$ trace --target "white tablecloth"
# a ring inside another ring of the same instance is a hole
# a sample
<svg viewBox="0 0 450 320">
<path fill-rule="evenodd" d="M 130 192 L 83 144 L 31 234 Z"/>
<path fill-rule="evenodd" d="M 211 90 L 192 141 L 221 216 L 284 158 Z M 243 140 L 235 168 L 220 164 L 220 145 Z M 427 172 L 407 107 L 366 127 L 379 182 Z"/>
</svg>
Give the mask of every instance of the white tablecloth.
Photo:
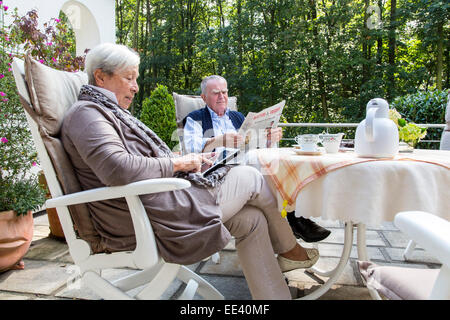
<svg viewBox="0 0 450 320">
<path fill-rule="evenodd" d="M 299 192 L 292 207 L 295 207 L 296 215 L 307 217 L 319 217 L 330 220 L 350 221 L 378 227 L 382 221 L 393 221 L 396 213 L 407 210 L 421 210 L 429 212 L 450 220 L 450 171 L 449 167 L 423 161 L 437 159 L 450 160 L 450 151 L 415 150 L 411 157 L 421 158 L 421 161 L 395 160 L 383 160 L 371 161 L 347 165 L 326 173 L 306 184 Z M 283 198 L 272 183 L 272 187 L 277 196 L 279 207 L 283 203 Z M 409 155 L 400 155 L 404 157 Z"/>
</svg>

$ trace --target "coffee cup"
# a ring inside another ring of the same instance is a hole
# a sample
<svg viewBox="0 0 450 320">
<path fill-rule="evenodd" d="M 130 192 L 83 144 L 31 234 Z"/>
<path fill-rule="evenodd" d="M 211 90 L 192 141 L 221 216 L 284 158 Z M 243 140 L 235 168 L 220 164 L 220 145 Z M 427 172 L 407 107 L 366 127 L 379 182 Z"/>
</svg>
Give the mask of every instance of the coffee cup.
<svg viewBox="0 0 450 320">
<path fill-rule="evenodd" d="M 299 135 L 294 138 L 296 142 L 300 147 L 302 151 L 310 152 L 314 152 L 317 151 L 317 144 L 319 141 L 319 136 L 314 134 L 305 134 L 303 135 Z"/>
<path fill-rule="evenodd" d="M 321 134 L 320 133 L 319 138 L 327 153 L 338 153 L 342 138 L 345 135 L 342 133 L 338 133 L 336 134 Z"/>
</svg>

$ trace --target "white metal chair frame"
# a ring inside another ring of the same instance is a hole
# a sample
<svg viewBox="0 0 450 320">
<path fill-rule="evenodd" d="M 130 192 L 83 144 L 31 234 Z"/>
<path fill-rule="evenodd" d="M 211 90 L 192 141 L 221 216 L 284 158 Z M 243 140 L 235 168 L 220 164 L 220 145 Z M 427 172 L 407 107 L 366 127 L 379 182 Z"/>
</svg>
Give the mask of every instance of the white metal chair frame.
<svg viewBox="0 0 450 320">
<path fill-rule="evenodd" d="M 164 262 L 158 252 L 153 231 L 146 212 L 139 195 L 182 189 L 190 186 L 190 182 L 182 179 L 172 178 L 151 179 L 137 182 L 122 186 L 100 188 L 64 195 L 51 161 L 39 132 L 38 126 L 31 116 L 25 111 L 35 144 L 40 162 L 48 183 L 49 188 L 53 198 L 46 201 L 46 206 L 50 208 L 55 207 L 59 217 L 69 249 L 70 254 L 76 266 L 80 268 L 81 282 L 104 299 L 159 299 L 164 292 L 176 278 L 186 283 L 185 289 L 178 299 L 192 299 L 196 293 L 207 299 L 224 299 L 223 295 L 205 280 L 184 266 Z M 84 203 L 123 197 L 126 199 L 134 226 L 136 238 L 136 247 L 134 251 L 129 251 L 93 254 L 88 243 L 76 236 L 72 220 L 67 206 Z M 15 58 L 13 65 L 14 76 L 19 93 L 24 102 L 32 105 L 24 77 L 24 62 Z M 102 277 L 101 270 L 111 268 L 129 268 L 143 270 L 118 280 L 111 282 Z M 136 288 L 140 288 L 132 295 L 126 292 Z"/>
</svg>

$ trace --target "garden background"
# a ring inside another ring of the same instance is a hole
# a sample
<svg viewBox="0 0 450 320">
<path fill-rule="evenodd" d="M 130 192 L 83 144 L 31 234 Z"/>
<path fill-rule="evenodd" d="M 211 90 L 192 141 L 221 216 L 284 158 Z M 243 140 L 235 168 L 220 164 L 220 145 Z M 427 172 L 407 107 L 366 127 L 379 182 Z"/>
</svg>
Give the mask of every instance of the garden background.
<svg viewBox="0 0 450 320">
<path fill-rule="evenodd" d="M 237 96 L 239 110 L 245 114 L 250 111 L 258 111 L 282 100 L 288 100 L 281 121 L 295 123 L 299 122 L 358 123 L 365 117 L 365 106 L 372 97 L 386 98 L 407 120 L 419 123 L 443 123 L 449 82 L 450 56 L 450 2 L 441 0 L 239 0 L 116 0 L 116 41 L 134 48 L 141 56 L 139 85 L 140 91 L 130 109 L 135 116 L 141 117 L 143 106 L 150 110 L 149 125 L 161 136 L 173 137 L 172 132 L 175 127 L 173 107 L 165 95 L 173 93 L 200 94 L 200 79 L 211 74 L 219 74 L 227 78 L 230 95 Z M 74 36 L 69 31 L 64 34 L 65 50 L 75 54 Z M 46 64 L 56 67 L 62 64 L 54 54 L 59 48 L 49 48 L 52 55 L 43 59 Z M 291 137 L 303 131 L 323 131 L 319 128 L 312 129 L 285 128 L 285 137 Z M 439 140 L 442 129 L 429 129 L 426 139 Z M 353 138 L 354 129 L 348 129 L 346 138 Z M 57 20 L 68 23 L 62 12 Z M 155 115 L 154 109 L 164 109 Z M 153 92 L 157 97 L 149 100 Z M 36 50 L 36 58 L 42 58 Z M 421 143 L 420 147 L 432 147 Z"/>
<path fill-rule="evenodd" d="M 285 122 L 359 122 L 365 117 L 365 105 L 373 97 L 383 97 L 391 103 L 397 98 L 396 108 L 409 120 L 418 123 L 444 123 L 446 92 L 441 92 L 449 87 L 450 5 L 448 1 L 426 0 L 390 0 L 386 1 L 352 0 L 228 0 L 116 0 L 117 41 L 137 49 L 142 58 L 139 81 L 140 91 L 132 107 L 133 113 L 139 117 L 143 102 L 159 84 L 167 87 L 169 93 L 200 94 L 200 79 L 211 74 L 220 74 L 227 79 L 231 95 L 238 96 L 238 109 L 245 114 L 250 111 L 257 111 L 286 99 L 287 105 L 283 113 Z M 439 139 L 442 131 L 430 129 L 428 139 Z M 285 136 L 292 136 L 297 129 L 287 127 Z"/>
</svg>

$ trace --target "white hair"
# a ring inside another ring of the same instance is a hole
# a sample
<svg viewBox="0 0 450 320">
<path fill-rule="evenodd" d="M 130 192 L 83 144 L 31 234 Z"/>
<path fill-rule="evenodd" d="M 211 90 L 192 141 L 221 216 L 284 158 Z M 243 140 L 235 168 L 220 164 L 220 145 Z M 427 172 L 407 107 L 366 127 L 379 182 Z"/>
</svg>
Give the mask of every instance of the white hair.
<svg viewBox="0 0 450 320">
<path fill-rule="evenodd" d="M 206 90 L 207 84 L 208 82 L 214 80 L 218 81 L 222 81 L 226 83 L 224 84 L 227 84 L 227 82 L 225 78 L 221 76 L 217 75 L 212 75 L 204 78 L 201 83 L 201 92 L 202 94 L 206 94 Z"/>
<path fill-rule="evenodd" d="M 86 56 L 85 65 L 85 70 L 88 76 L 89 84 L 96 85 L 94 74 L 95 70 L 99 69 L 111 76 L 114 72 L 128 68 L 138 66 L 140 62 L 140 56 L 133 50 L 124 45 L 109 43 L 102 43 L 90 50 Z"/>
</svg>

